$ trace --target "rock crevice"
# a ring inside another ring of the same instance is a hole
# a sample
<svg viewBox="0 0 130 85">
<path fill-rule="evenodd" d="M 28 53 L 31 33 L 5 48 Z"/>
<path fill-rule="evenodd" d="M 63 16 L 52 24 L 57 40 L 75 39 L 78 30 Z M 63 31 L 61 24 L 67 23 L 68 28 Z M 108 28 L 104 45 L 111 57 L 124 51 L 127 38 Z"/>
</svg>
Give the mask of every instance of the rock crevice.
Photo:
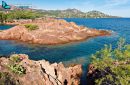
<svg viewBox="0 0 130 85">
<path fill-rule="evenodd" d="M 65 66 L 61 63 L 57 64 L 57 63 L 50 64 L 48 61 L 42 60 L 37 61 L 29 60 L 27 55 L 21 54 L 16 55 L 19 56 L 20 60 L 22 57 L 22 60 L 19 64 L 26 69 L 26 73 L 21 76 L 15 73 L 14 73 L 7 68 L 8 65 L 10 65 L 10 59 L 8 58 L 0 58 L 1 63 L 0 64 L 0 72 L 5 72 L 9 73 L 12 77 L 13 78 L 18 81 L 20 85 L 79 85 L 80 83 L 80 76 L 82 73 L 82 69 L 81 65 L 77 65 L 72 67 L 63 67 Z"/>
</svg>

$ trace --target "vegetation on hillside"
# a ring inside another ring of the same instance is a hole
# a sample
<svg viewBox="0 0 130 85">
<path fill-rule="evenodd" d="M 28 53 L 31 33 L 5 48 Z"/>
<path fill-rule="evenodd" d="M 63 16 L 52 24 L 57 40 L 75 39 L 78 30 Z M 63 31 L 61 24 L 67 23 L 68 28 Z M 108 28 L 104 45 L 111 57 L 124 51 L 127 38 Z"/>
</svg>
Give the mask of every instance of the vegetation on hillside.
<svg viewBox="0 0 130 85">
<path fill-rule="evenodd" d="M 11 11 L 7 12 L 9 13 L 1 12 L 0 13 L 0 23 L 2 24 L 6 22 L 12 22 L 13 20 L 26 19 L 32 19 L 32 20 L 36 18 L 42 17 L 44 15 L 40 13 L 35 11 L 27 10 L 13 10 Z"/>
<path fill-rule="evenodd" d="M 21 19 L 32 19 L 32 20 L 36 18 L 43 17 L 51 17 L 66 18 L 113 18 L 117 16 L 113 16 L 105 14 L 99 11 L 92 11 L 86 12 L 86 13 L 76 9 L 72 9 L 60 10 L 39 10 L 33 9 L 31 10 L 12 10 L 8 11 L 8 13 L 3 12 L 5 11 L 1 12 L 0 13 L 0 23 L 2 24 L 6 22 L 12 22 L 15 18 L 16 20 Z"/>
<path fill-rule="evenodd" d="M 44 15 L 45 16 L 49 16 L 63 18 L 113 18 L 117 16 L 112 16 L 107 14 L 101 13 L 103 12 L 93 10 L 93 11 L 86 12 L 86 13 L 76 9 L 68 9 L 64 10 L 40 10 L 38 11 L 42 11 Z"/>
<path fill-rule="evenodd" d="M 41 15 L 37 12 L 29 10 L 12 10 L 14 11 L 10 11 L 7 15 L 8 15 L 8 18 L 15 19 L 33 19 L 43 16 Z"/>
<path fill-rule="evenodd" d="M 96 85 L 130 85 L 130 45 L 125 45 L 125 41 L 124 39 L 120 39 L 120 42 L 119 40 L 117 48 L 113 49 L 112 49 L 111 45 L 109 46 L 105 46 L 105 48 L 104 48 L 100 51 L 99 51 L 94 55 L 92 55 L 92 63 L 90 64 L 93 64 L 98 76 L 95 80 Z"/>
<path fill-rule="evenodd" d="M 0 24 L 3 24 L 7 19 L 7 15 L 2 12 L 0 12 Z"/>
</svg>

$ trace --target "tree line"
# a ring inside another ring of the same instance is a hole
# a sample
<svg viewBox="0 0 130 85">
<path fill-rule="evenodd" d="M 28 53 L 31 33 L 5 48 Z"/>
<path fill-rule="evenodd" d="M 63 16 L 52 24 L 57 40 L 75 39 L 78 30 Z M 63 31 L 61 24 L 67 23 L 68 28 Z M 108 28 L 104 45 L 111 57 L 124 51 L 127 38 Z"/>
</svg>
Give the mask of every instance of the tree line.
<svg viewBox="0 0 130 85">
<path fill-rule="evenodd" d="M 14 10 L 10 11 L 8 13 L 4 12 L 0 12 L 0 23 L 3 24 L 6 22 L 12 22 L 15 18 L 16 20 L 21 19 L 34 19 L 40 17 L 42 17 L 42 14 L 38 12 L 29 10 Z"/>
</svg>

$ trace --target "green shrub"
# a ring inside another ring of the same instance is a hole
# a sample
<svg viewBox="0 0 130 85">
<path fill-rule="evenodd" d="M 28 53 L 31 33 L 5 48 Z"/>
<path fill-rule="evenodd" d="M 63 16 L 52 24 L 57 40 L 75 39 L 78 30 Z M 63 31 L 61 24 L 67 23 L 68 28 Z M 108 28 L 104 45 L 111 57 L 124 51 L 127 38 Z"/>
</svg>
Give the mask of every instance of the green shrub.
<svg viewBox="0 0 130 85">
<path fill-rule="evenodd" d="M 21 65 L 17 64 L 13 64 L 15 65 L 10 65 L 9 67 L 11 71 L 17 74 L 21 75 L 26 73 L 26 69 Z"/>
<path fill-rule="evenodd" d="M 22 75 L 20 74 L 25 74 L 26 73 L 26 69 L 21 65 L 20 64 L 21 60 L 19 56 L 20 55 L 15 54 L 13 55 L 11 55 L 9 65 L 8 66 L 11 71 L 17 74 Z"/>
<path fill-rule="evenodd" d="M 99 51 L 94 55 L 92 55 L 92 63 L 90 64 L 93 64 L 95 68 L 96 70 L 97 68 L 100 72 L 104 73 L 103 72 L 107 74 L 100 76 L 102 77 L 95 80 L 96 85 L 104 85 L 108 84 L 115 85 L 130 85 L 130 45 L 125 45 L 124 39 L 120 39 L 120 42 L 119 40 L 117 48 L 113 49 L 112 48 L 111 44 L 110 46 L 105 46 L 105 48 L 104 48 L 100 51 Z M 106 69 L 108 70 L 110 71 L 106 71 Z"/>
<path fill-rule="evenodd" d="M 20 62 L 20 57 L 17 55 L 12 55 L 11 57 L 10 55 L 10 59 L 13 63 L 17 63 Z"/>
<path fill-rule="evenodd" d="M 34 30 L 38 29 L 38 25 L 29 24 L 25 24 L 27 25 L 24 25 L 27 29 L 31 31 Z"/>
<path fill-rule="evenodd" d="M 7 19 L 7 15 L 3 12 L 0 12 L 0 24 L 4 24 L 5 23 Z"/>
</svg>

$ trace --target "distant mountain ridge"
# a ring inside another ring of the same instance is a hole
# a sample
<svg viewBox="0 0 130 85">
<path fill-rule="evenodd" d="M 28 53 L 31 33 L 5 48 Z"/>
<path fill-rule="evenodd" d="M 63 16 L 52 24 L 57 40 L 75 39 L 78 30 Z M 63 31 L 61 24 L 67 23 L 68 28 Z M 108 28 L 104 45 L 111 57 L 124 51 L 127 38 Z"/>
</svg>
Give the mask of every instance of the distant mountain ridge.
<svg viewBox="0 0 130 85">
<path fill-rule="evenodd" d="M 56 17 L 63 18 L 118 18 L 118 16 L 114 16 L 103 13 L 99 11 L 93 10 L 94 11 L 83 12 L 77 9 L 67 9 L 65 10 L 36 10 L 38 11 L 42 11 L 45 17 L 46 16 Z"/>
<path fill-rule="evenodd" d="M 90 18 L 117 18 L 119 16 L 114 16 L 103 13 L 99 11 L 93 10 L 94 11 L 90 11 L 86 13 L 86 16 Z"/>
</svg>

